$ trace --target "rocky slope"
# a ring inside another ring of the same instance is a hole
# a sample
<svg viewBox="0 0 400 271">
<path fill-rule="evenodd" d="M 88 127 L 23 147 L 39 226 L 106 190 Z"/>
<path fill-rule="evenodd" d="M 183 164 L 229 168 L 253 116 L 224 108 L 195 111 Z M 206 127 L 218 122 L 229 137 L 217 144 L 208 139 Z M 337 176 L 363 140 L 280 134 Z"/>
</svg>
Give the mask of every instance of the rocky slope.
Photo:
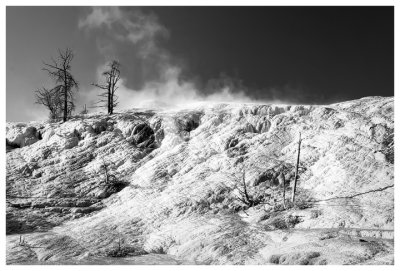
<svg viewBox="0 0 400 271">
<path fill-rule="evenodd" d="M 109 116 L 97 114 L 78 116 L 65 123 L 7 123 L 7 263 L 74 263 L 104 260 L 118 246 L 132 255 L 147 254 L 154 255 L 167 253 L 176 259 L 207 264 L 393 264 L 394 168 L 393 162 L 394 98 L 369 97 L 358 100 L 324 106 L 239 104 L 197 104 L 174 110 L 134 110 Z M 298 186 L 295 205 L 290 203 L 299 133 L 302 137 Z M 285 181 L 287 205 L 283 207 L 283 185 Z M 242 194 L 245 188 L 249 196 L 249 200 Z"/>
</svg>

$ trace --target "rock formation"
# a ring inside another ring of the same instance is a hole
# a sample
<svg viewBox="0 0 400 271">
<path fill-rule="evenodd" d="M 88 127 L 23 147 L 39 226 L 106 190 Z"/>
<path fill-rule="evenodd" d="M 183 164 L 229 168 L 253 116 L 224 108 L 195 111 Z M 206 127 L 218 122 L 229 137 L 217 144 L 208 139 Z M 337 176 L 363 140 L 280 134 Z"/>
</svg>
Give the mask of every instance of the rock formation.
<svg viewBox="0 0 400 271">
<path fill-rule="evenodd" d="M 7 149 L 7 263 L 26 263 L 38 261 L 53 263 L 78 262 L 101 259 L 120 241 L 134 252 L 165 253 L 186 261 L 215 264 L 393 264 L 394 170 L 393 135 L 394 128 L 393 97 L 368 97 L 363 99 L 328 105 L 199 104 L 186 109 L 163 109 L 133 110 L 111 115 L 93 114 L 77 116 L 64 123 L 35 122 L 31 123 L 7 123 L 6 139 Z M 286 197 L 289 202 L 296 160 L 297 136 L 300 131 L 302 135 L 297 201 L 282 208 L 282 178 L 286 181 Z M 259 203 L 250 207 L 238 200 L 243 168 L 246 170 L 245 183 L 249 195 Z M 116 181 L 106 181 L 105 164 L 108 174 L 112 174 Z"/>
</svg>

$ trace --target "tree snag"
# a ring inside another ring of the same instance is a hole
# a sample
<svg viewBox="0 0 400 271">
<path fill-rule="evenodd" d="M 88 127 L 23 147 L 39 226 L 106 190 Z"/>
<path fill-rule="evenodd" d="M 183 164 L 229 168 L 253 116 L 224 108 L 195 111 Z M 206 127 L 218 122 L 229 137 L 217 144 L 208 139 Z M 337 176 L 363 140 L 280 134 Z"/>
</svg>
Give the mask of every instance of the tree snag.
<svg viewBox="0 0 400 271">
<path fill-rule="evenodd" d="M 297 155 L 297 159 L 295 173 L 294 183 L 293 187 L 292 196 L 292 201 L 294 204 L 295 200 L 295 196 L 297 183 L 298 173 L 299 164 L 300 156 L 301 138 L 301 133 L 299 133 L 298 150 Z"/>
<path fill-rule="evenodd" d="M 74 111 L 75 106 L 73 98 L 73 90 L 74 88 L 78 89 L 78 83 L 74 78 L 71 73 L 71 62 L 74 56 L 71 49 L 67 48 L 64 52 L 59 49 L 59 55 L 57 60 L 52 59 L 53 64 L 49 64 L 44 62 L 42 63 L 46 66 L 42 69 L 47 71 L 50 76 L 54 79 L 57 85 L 52 90 L 52 95 L 60 102 L 61 112 L 63 112 L 63 122 L 67 121 L 68 117 L 71 116 L 73 109 Z"/>
<path fill-rule="evenodd" d="M 114 109 L 118 104 L 117 99 L 119 98 L 115 94 L 116 90 L 118 89 L 117 84 L 120 79 L 120 63 L 114 59 L 112 62 L 108 64 L 108 69 L 101 74 L 105 77 L 105 84 L 97 84 L 93 83 L 92 85 L 99 88 L 104 91 L 99 95 L 100 99 L 96 104 L 100 104 L 96 107 L 102 107 L 107 108 L 107 113 L 112 116 Z"/>
</svg>

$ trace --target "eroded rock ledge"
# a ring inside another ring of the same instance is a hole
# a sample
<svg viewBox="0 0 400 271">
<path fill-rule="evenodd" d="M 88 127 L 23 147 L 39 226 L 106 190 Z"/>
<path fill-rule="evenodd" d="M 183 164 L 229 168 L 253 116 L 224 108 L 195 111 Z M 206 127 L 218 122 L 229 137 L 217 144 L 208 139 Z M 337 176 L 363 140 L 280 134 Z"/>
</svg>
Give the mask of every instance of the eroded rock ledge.
<svg viewBox="0 0 400 271">
<path fill-rule="evenodd" d="M 364 99 L 323 106 L 289 105 L 225 104 L 199 105 L 189 109 L 171 110 L 134 110 L 109 116 L 97 115 L 78 116 L 65 123 L 8 123 L 6 136 L 7 152 L 7 228 L 8 240 L 7 257 L 10 263 L 39 258 L 47 262 L 66 261 L 104 256 L 105 251 L 116 246 L 116 240 L 122 240 L 126 246 L 152 253 L 167 253 L 186 260 L 215 264 L 272 263 L 335 264 L 358 263 L 393 263 L 393 241 L 384 237 L 393 229 L 393 164 L 394 160 L 393 143 L 393 98 L 369 97 Z M 294 205 L 282 206 L 282 185 L 286 185 L 288 199 L 293 181 L 298 132 L 302 133 L 302 140 L 298 202 Z M 253 203 L 249 206 L 238 199 L 245 170 L 244 181 Z M 24 236 L 30 250 L 22 249 L 18 242 L 19 233 Z M 357 233 L 349 239 L 343 235 L 351 229 Z M 325 229 L 338 233 L 331 235 L 318 229 Z M 58 243 L 68 244 L 64 251 Z"/>
</svg>

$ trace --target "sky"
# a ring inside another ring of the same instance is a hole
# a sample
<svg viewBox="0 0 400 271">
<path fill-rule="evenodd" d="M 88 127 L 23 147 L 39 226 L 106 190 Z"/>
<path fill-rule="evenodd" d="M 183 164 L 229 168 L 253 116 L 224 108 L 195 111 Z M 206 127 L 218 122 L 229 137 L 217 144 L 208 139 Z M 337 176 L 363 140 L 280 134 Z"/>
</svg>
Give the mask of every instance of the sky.
<svg viewBox="0 0 400 271">
<path fill-rule="evenodd" d="M 48 113 L 44 107 L 35 103 L 35 90 L 44 87 L 51 87 L 54 83 L 43 70 L 43 62 L 50 62 L 52 57 L 57 57 L 58 49 L 72 48 L 74 55 L 71 71 L 80 85 L 76 95 L 77 113 L 86 104 L 91 112 L 99 109 L 90 108 L 97 101 L 99 92 L 91 83 L 101 83 L 101 74 L 109 61 L 116 59 L 121 63 L 121 80 L 118 92 L 120 102 L 118 110 L 151 105 L 175 105 L 198 101 L 324 104 L 371 96 L 394 96 L 394 7 L 388 7 L 147 7 L 6 7 L 6 121 L 29 121 L 47 119 Z"/>
</svg>

